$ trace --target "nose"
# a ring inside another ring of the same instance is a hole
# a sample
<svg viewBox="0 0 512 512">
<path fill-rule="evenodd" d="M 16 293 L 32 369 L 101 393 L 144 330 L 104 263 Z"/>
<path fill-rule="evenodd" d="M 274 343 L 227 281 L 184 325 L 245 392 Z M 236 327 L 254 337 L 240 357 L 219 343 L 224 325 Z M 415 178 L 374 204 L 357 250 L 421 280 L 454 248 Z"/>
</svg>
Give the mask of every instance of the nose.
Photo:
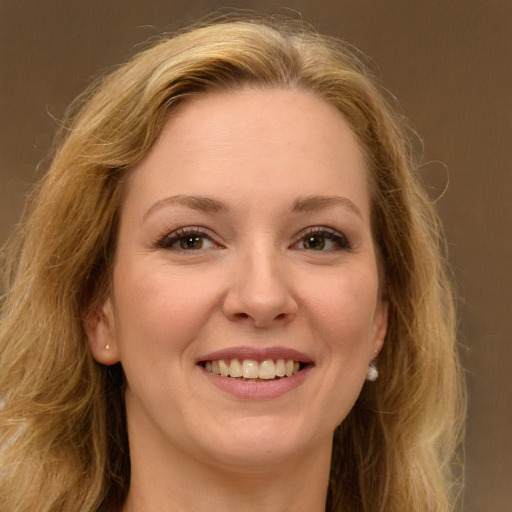
<svg viewBox="0 0 512 512">
<path fill-rule="evenodd" d="M 298 309 L 298 305 L 289 285 L 290 277 L 284 265 L 280 263 L 279 259 L 274 253 L 259 253 L 249 255 L 240 255 L 240 259 L 232 270 L 229 289 L 224 299 L 223 308 L 224 315 L 231 321 L 246 322 L 258 328 L 286 325 L 296 317 Z"/>
</svg>

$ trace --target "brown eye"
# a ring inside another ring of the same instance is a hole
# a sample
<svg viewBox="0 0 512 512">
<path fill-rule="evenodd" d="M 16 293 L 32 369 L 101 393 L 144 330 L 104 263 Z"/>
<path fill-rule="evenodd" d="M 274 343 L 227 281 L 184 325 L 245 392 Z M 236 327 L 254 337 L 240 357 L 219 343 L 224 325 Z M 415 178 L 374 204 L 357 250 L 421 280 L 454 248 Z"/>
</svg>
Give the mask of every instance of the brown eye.
<svg viewBox="0 0 512 512">
<path fill-rule="evenodd" d="M 323 252 L 329 252 L 339 250 L 349 250 L 351 247 L 346 237 L 341 233 L 331 228 L 323 227 L 316 227 L 312 228 L 309 228 L 302 233 L 298 235 L 299 239 L 292 247 L 293 249 Z"/>
<path fill-rule="evenodd" d="M 219 246 L 212 240 L 212 235 L 208 232 L 200 228 L 181 228 L 165 236 L 156 243 L 157 247 L 168 250 L 177 251 L 185 251 L 190 252 L 214 248 Z"/>
<path fill-rule="evenodd" d="M 203 246 L 203 238 L 199 236 L 188 236 L 179 239 L 179 244 L 181 248 L 182 249 L 186 250 L 197 249 L 201 249 Z"/>
<path fill-rule="evenodd" d="M 306 237 L 303 241 L 303 247 L 306 249 L 319 250 L 323 250 L 325 246 L 325 237 L 320 235 L 313 235 Z"/>
</svg>

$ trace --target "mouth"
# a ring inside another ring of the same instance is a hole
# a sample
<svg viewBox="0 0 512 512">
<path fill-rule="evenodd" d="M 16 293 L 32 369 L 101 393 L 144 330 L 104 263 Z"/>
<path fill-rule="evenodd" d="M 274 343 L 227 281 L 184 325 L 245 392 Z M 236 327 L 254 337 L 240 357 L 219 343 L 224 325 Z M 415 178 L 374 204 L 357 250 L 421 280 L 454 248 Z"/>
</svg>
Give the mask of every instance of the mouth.
<svg viewBox="0 0 512 512">
<path fill-rule="evenodd" d="M 304 353 L 285 347 L 277 347 L 257 348 L 245 346 L 240 346 L 220 350 L 200 356 L 196 361 L 197 366 L 210 383 L 222 391 L 238 399 L 247 400 L 261 400 L 274 399 L 281 397 L 298 388 L 307 380 L 311 370 L 315 365 L 314 361 Z"/>
<path fill-rule="evenodd" d="M 273 347 L 261 349 L 243 346 L 221 350 L 205 355 L 197 360 L 197 364 L 209 375 L 223 377 L 230 381 L 256 382 L 265 383 L 289 379 L 294 380 L 308 369 L 314 366 L 313 361 L 305 354 L 295 350 L 283 347 Z"/>
<path fill-rule="evenodd" d="M 272 381 L 289 378 L 304 370 L 309 363 L 304 362 L 289 358 L 269 358 L 261 360 L 253 359 L 222 358 L 202 361 L 198 363 L 203 367 L 205 371 L 220 376 L 247 382 L 261 382 Z"/>
</svg>

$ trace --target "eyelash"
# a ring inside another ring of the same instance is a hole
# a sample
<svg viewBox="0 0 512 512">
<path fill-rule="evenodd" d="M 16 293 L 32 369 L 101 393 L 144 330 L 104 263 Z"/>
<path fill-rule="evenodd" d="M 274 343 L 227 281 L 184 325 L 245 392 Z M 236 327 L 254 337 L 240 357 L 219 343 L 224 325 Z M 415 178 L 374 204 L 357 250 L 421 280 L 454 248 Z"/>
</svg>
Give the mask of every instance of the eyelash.
<svg viewBox="0 0 512 512">
<path fill-rule="evenodd" d="M 297 243 L 292 244 L 295 246 L 306 241 L 309 236 L 309 239 L 316 237 L 326 239 L 336 243 L 337 247 L 334 249 L 326 249 L 322 251 L 325 252 L 336 250 L 349 250 L 352 248 L 346 236 L 334 229 L 325 227 L 312 227 L 305 230 L 299 234 Z M 309 250 L 304 247 L 298 250 Z M 316 249 L 310 249 L 314 251 Z"/>
<path fill-rule="evenodd" d="M 210 233 L 199 227 L 184 227 L 166 235 L 157 241 L 156 246 L 161 249 L 173 250 L 190 251 L 198 250 L 203 247 L 195 248 L 186 249 L 182 247 L 173 248 L 172 246 L 178 242 L 193 238 L 209 240 L 213 244 L 219 246 Z M 350 250 L 351 246 L 345 235 L 331 228 L 321 227 L 311 227 L 301 232 L 297 237 L 297 241 L 292 244 L 290 248 L 294 248 L 301 243 L 305 243 L 308 237 L 310 240 L 315 237 L 329 240 L 337 244 L 337 247 L 333 249 L 323 249 L 323 247 L 317 252 L 326 252 L 336 250 Z M 309 250 L 316 251 L 316 249 L 303 247 L 299 249 L 297 246 L 297 250 Z"/>
<path fill-rule="evenodd" d="M 203 229 L 198 227 L 184 227 L 186 228 L 181 228 L 173 232 L 166 235 L 162 238 L 157 241 L 157 247 L 163 249 L 173 249 L 172 246 L 177 243 L 188 238 L 190 239 L 195 238 L 205 239 L 211 241 L 213 244 L 218 245 L 213 239 L 212 235 Z M 180 250 L 180 248 L 174 248 L 176 250 Z M 186 249 L 181 248 L 181 250 L 186 251 Z"/>
</svg>

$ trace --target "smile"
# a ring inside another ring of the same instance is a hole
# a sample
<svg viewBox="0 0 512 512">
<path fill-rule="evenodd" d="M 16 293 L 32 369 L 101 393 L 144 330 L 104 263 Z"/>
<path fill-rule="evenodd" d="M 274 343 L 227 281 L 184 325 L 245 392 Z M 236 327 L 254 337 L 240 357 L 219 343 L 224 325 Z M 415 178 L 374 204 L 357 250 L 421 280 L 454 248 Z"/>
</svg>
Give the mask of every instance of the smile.
<svg viewBox="0 0 512 512">
<path fill-rule="evenodd" d="M 241 360 L 235 358 L 231 359 L 222 359 L 208 360 L 203 362 L 203 366 L 206 371 L 218 375 L 251 382 L 257 382 L 263 380 L 271 380 L 284 378 L 293 376 L 299 372 L 304 368 L 304 364 L 296 360 L 280 358 L 278 359 L 267 359 L 260 361 L 253 359 L 245 359 Z"/>
<path fill-rule="evenodd" d="M 201 369 L 208 382 L 222 391 L 239 399 L 250 400 L 272 399 L 286 395 L 293 390 L 301 386 L 307 379 L 315 365 L 314 361 L 306 354 L 290 348 L 281 346 L 262 348 L 256 348 L 248 346 L 236 346 L 200 355 L 196 361 L 196 366 Z"/>
</svg>

